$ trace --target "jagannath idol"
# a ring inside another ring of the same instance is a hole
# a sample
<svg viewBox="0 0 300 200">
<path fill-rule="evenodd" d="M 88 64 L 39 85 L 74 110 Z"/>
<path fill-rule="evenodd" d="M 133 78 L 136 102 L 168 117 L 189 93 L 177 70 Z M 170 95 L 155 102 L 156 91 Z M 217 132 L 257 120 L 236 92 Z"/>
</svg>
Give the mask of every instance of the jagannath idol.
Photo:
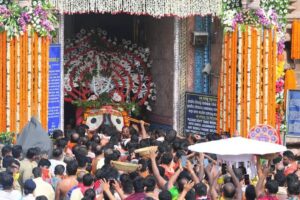
<svg viewBox="0 0 300 200">
<path fill-rule="evenodd" d="M 127 40 L 123 39 L 119 41 L 115 38 L 109 38 L 106 31 L 99 28 L 91 31 L 82 30 L 76 34 L 76 37 L 70 40 L 66 40 L 64 62 L 65 72 L 64 81 L 65 101 L 73 103 L 78 107 L 76 115 L 77 124 L 84 123 L 89 126 L 90 131 L 95 131 L 102 125 L 111 125 L 116 127 L 120 132 L 124 126 L 128 126 L 130 122 L 135 119 L 128 117 L 133 114 L 136 115 L 142 108 L 151 111 L 151 105 L 156 99 L 156 90 L 150 74 L 151 61 L 149 59 L 150 52 L 148 48 L 141 48 Z"/>
</svg>

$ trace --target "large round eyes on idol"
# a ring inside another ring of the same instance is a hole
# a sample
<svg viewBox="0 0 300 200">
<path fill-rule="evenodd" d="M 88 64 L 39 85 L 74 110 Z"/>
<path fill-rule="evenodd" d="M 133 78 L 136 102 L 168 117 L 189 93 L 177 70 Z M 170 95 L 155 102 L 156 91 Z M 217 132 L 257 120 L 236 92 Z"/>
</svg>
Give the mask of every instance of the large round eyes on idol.
<svg viewBox="0 0 300 200">
<path fill-rule="evenodd" d="M 119 116 L 111 115 L 110 118 L 111 116 L 111 120 L 112 124 L 116 127 L 118 131 L 122 131 L 122 129 L 124 125 L 124 120 L 123 116 Z"/>
<path fill-rule="evenodd" d="M 87 117 L 86 124 L 88 127 L 89 125 L 89 130 L 92 131 L 96 130 L 100 127 L 103 122 L 103 115 L 94 115 L 96 116 L 91 116 Z"/>
</svg>

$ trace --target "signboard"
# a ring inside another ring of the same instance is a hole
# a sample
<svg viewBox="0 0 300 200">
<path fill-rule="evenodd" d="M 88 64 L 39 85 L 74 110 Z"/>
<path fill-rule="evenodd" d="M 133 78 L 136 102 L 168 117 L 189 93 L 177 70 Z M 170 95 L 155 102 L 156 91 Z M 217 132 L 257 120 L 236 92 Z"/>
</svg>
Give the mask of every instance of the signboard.
<svg viewBox="0 0 300 200">
<path fill-rule="evenodd" d="M 62 85 L 61 78 L 62 69 L 61 66 L 61 48 L 60 44 L 52 44 L 51 46 L 50 44 L 49 61 L 49 83 L 48 87 L 49 91 L 48 102 L 48 132 L 61 128 L 61 107 L 63 102 L 61 100 L 61 95 L 64 95 L 61 91 L 61 83 Z"/>
<path fill-rule="evenodd" d="M 287 136 L 293 136 L 300 137 L 300 90 L 288 90 L 287 96 L 286 113 L 287 132 Z"/>
<path fill-rule="evenodd" d="M 186 93 L 185 104 L 185 132 L 188 133 L 198 133 L 204 135 L 208 134 L 209 133 L 216 133 L 216 127 L 217 105 L 217 97 L 215 96 L 211 96 L 203 94 L 191 93 Z"/>
</svg>

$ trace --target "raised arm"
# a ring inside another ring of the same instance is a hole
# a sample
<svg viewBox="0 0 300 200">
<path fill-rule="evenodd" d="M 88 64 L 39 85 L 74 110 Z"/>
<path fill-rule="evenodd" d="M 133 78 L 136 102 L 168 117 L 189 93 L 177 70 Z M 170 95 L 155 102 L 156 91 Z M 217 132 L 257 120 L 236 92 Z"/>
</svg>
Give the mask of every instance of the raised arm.
<svg viewBox="0 0 300 200">
<path fill-rule="evenodd" d="M 193 188 L 195 183 L 191 181 L 189 181 L 189 182 L 185 184 L 183 190 L 180 194 L 180 195 L 177 200 L 185 200 L 185 197 L 188 192 Z"/>
<path fill-rule="evenodd" d="M 179 175 L 183 170 L 182 165 L 181 167 L 181 163 L 180 162 L 179 167 L 176 172 L 172 175 L 168 182 L 167 187 L 168 190 L 172 188 L 174 185 L 174 184 L 176 181 Z"/>
<path fill-rule="evenodd" d="M 161 189 L 164 189 L 165 184 L 166 186 L 167 181 L 160 175 L 157 165 L 156 160 L 156 156 L 157 156 L 156 152 L 152 151 L 151 150 L 150 156 L 151 162 L 153 173 L 157 181 L 158 185 Z"/>
<path fill-rule="evenodd" d="M 217 181 L 218 179 L 221 175 L 221 171 L 218 171 L 217 175 L 213 178 L 211 183 L 212 183 L 210 186 L 211 199 L 213 200 L 217 200 L 218 198 L 218 194 L 216 189 L 217 185 Z"/>
<path fill-rule="evenodd" d="M 187 163 L 186 168 L 187 170 L 190 174 L 192 178 L 192 179 L 196 184 L 200 182 L 199 179 L 194 170 L 193 167 L 192 163 L 188 160 L 187 159 Z"/>
<path fill-rule="evenodd" d="M 124 192 L 121 187 L 119 182 L 118 182 L 116 179 L 114 184 L 113 182 L 113 185 L 116 191 L 119 195 L 122 200 L 126 198 L 124 194 Z"/>
<path fill-rule="evenodd" d="M 264 183 L 267 176 L 269 172 L 270 168 L 266 166 L 264 168 L 260 168 L 260 173 L 258 173 L 258 177 L 259 177 L 255 190 L 256 192 L 256 196 L 259 197 L 263 195 L 264 193 Z"/>
<path fill-rule="evenodd" d="M 148 135 L 145 129 L 145 122 L 142 120 L 140 120 L 141 134 L 142 139 L 144 139 L 148 138 Z"/>
<path fill-rule="evenodd" d="M 101 183 L 103 186 L 103 190 L 106 194 L 108 196 L 109 200 L 116 200 L 112 193 L 111 194 L 109 182 L 107 182 L 107 181 L 103 179 L 102 181 L 101 179 Z"/>
<path fill-rule="evenodd" d="M 228 165 L 227 166 L 227 170 L 231 177 L 236 188 L 236 198 L 238 199 L 242 199 L 242 186 L 235 174 L 232 167 Z"/>
<path fill-rule="evenodd" d="M 204 155 L 205 154 L 201 153 L 200 154 L 196 156 L 196 158 L 198 161 L 199 171 L 197 173 L 199 180 L 199 182 L 202 182 L 205 174 L 204 167 Z"/>
</svg>

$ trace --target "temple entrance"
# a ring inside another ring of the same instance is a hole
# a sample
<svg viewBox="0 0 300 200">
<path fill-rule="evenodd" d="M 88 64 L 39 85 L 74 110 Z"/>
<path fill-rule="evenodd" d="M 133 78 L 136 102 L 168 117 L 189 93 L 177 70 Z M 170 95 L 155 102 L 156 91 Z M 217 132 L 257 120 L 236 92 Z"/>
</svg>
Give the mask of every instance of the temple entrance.
<svg viewBox="0 0 300 200">
<path fill-rule="evenodd" d="M 174 18 L 169 18 L 157 19 L 147 16 L 135 16 L 123 14 L 114 15 L 108 14 L 82 14 L 80 15 L 66 15 L 64 28 L 65 30 L 64 36 L 65 40 L 65 56 L 67 55 L 66 49 L 70 48 L 70 39 L 75 38 L 80 38 L 80 34 L 84 34 L 81 32 L 90 32 L 92 30 L 96 32 L 101 29 L 102 37 L 105 33 L 106 40 L 118 43 L 122 43 L 124 40 L 131 43 L 128 48 L 133 44 L 137 46 L 136 51 L 144 50 L 149 50 L 149 61 L 146 62 L 147 65 L 143 72 L 132 72 L 132 76 L 127 74 L 125 78 L 126 70 L 124 70 L 123 77 L 121 72 L 119 83 L 133 80 L 132 82 L 136 84 L 136 89 L 142 84 L 140 94 L 136 94 L 136 101 L 142 108 L 139 113 L 135 117 L 139 119 L 143 119 L 157 125 L 172 128 L 174 77 L 174 57 L 173 53 L 174 45 Z M 77 106 L 67 100 L 65 103 L 64 115 L 65 126 L 70 125 L 74 127 L 78 118 L 78 112 L 76 115 Z M 156 86 L 155 88 L 147 77 L 143 80 L 139 82 L 134 80 L 139 73 L 146 73 Z M 119 91 L 124 92 L 125 88 L 118 87 Z M 121 68 L 112 73 L 118 74 Z M 91 94 L 87 94 L 86 98 L 89 98 Z M 67 67 L 65 58 L 65 71 Z M 131 92 L 135 92 L 133 87 Z M 117 80 L 114 84 L 118 85 Z M 129 54 L 125 53 L 127 58 Z M 129 61 L 134 65 L 133 61 Z M 109 93 L 113 96 L 113 92 Z M 135 95 L 131 93 L 131 97 Z M 127 46 L 123 44 L 123 47 Z M 80 69 L 81 67 L 76 66 Z"/>
</svg>

